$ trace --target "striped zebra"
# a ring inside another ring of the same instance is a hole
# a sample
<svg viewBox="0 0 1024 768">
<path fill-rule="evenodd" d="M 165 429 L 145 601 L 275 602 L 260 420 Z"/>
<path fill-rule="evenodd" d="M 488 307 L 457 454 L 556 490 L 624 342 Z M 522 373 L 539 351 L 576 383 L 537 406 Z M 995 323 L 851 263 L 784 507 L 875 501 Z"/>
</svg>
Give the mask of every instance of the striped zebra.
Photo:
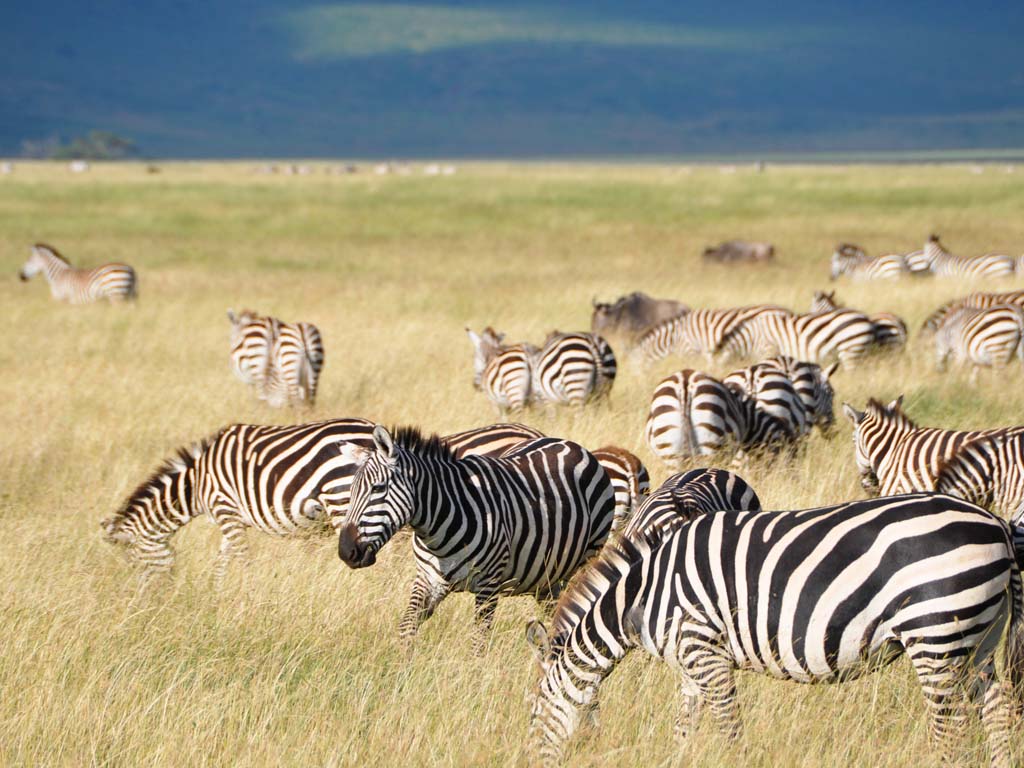
<svg viewBox="0 0 1024 768">
<path fill-rule="evenodd" d="M 962 307 L 981 308 L 990 308 L 1000 305 L 1015 305 L 1024 308 L 1024 290 L 998 293 L 976 292 L 947 302 L 932 313 L 923 323 L 921 329 L 923 333 L 932 333 L 936 332 L 948 314 L 952 311 Z"/>
<path fill-rule="evenodd" d="M 703 354 L 710 361 L 717 355 L 721 354 L 728 359 L 750 357 L 751 350 L 745 338 L 731 336 L 734 330 L 751 319 L 765 313 L 792 314 L 782 306 L 762 304 L 728 309 L 698 309 L 689 311 L 655 325 L 638 338 L 634 355 L 638 360 L 649 363 L 674 355 L 679 356 Z"/>
<path fill-rule="evenodd" d="M 650 478 L 648 470 L 636 455 L 620 447 L 608 445 L 591 452 L 606 471 L 613 489 L 615 501 L 615 511 L 611 532 L 616 533 L 633 514 L 641 501 L 650 491 Z"/>
<path fill-rule="evenodd" d="M 722 344 L 748 349 L 761 356 L 780 354 L 802 360 L 821 364 L 837 358 L 843 368 L 854 367 L 870 350 L 875 342 L 875 326 L 866 315 L 852 310 L 840 309 L 799 315 L 777 313 L 762 313 L 736 326 L 723 340 Z"/>
<path fill-rule="evenodd" d="M 841 276 L 845 275 L 856 281 L 885 280 L 897 279 L 908 273 L 910 269 L 905 256 L 897 254 L 891 254 L 875 257 L 868 256 L 859 246 L 843 243 L 838 245 L 832 255 L 830 279 L 834 281 Z"/>
<path fill-rule="evenodd" d="M 868 319 L 874 324 L 875 343 L 879 349 L 902 351 L 906 346 L 909 336 L 907 325 L 902 319 L 893 313 L 882 312 L 868 315 Z M 835 298 L 835 291 L 827 292 L 815 291 L 810 308 L 811 313 L 831 311 L 845 308 Z"/>
<path fill-rule="evenodd" d="M 724 385 L 738 395 L 742 401 L 752 401 L 754 412 L 765 415 L 770 423 L 777 424 L 781 431 L 776 438 L 781 441 L 791 441 L 808 434 L 812 425 L 801 400 L 786 372 L 775 364 L 762 362 L 730 373 L 721 380 Z"/>
<path fill-rule="evenodd" d="M 855 456 L 862 487 L 870 494 L 886 496 L 909 492 L 934 490 L 942 467 L 953 459 L 966 443 L 977 438 L 1004 435 L 1017 429 L 1016 427 L 968 431 L 957 431 L 918 426 L 902 409 L 902 396 L 885 405 L 874 399 L 869 400 L 864 411 L 858 411 L 848 404 L 843 403 L 843 413 L 853 425 Z"/>
<path fill-rule="evenodd" d="M 760 365 L 773 366 L 784 373 L 788 378 L 803 405 L 805 417 L 809 424 L 817 427 L 824 434 L 828 434 L 834 423 L 834 390 L 830 382 L 831 378 L 838 369 L 838 363 L 834 363 L 824 368 L 815 363 L 802 361 L 783 355 L 779 355 L 762 361 Z"/>
<path fill-rule="evenodd" d="M 527 441 L 547 437 L 541 431 L 518 423 L 497 423 L 448 435 L 441 439 L 455 457 L 460 459 L 470 455 L 487 456 L 499 456 L 507 450 Z"/>
<path fill-rule="evenodd" d="M 948 761 L 957 761 L 968 700 L 981 713 L 992 767 L 1010 768 L 1010 728 L 1015 719 L 993 658 L 1006 624 L 1010 626 L 1003 667 L 1017 689 L 1024 678 L 1024 593 L 1011 526 L 971 503 L 943 495 L 919 494 L 789 512 L 718 512 L 699 516 L 656 544 L 625 539 L 572 579 L 557 604 L 550 633 L 537 621 L 527 625 L 526 636 L 543 670 L 530 708 L 529 751 L 544 765 L 560 765 L 566 745 L 585 715 L 594 709 L 601 684 L 630 649 L 641 648 L 679 672 L 682 706 L 675 727 L 682 740 L 694 733 L 702 707 L 710 708 L 721 731 L 733 740 L 742 736 L 734 671 L 740 670 L 803 683 L 843 683 L 876 671 L 905 653 L 914 669 L 924 697 L 933 741 Z"/>
<path fill-rule="evenodd" d="M 554 331 L 548 337 L 534 361 L 532 385 L 533 395 L 537 401 L 545 404 L 581 406 L 591 400 L 607 397 L 615 380 L 617 369 L 616 358 L 608 342 L 600 336 L 589 332 L 565 333 Z"/>
<path fill-rule="evenodd" d="M 242 382 L 254 388 L 259 399 L 274 407 L 303 403 L 312 406 L 315 402 L 319 377 L 324 363 L 324 348 L 319 330 L 309 322 L 286 323 L 274 317 L 260 315 L 250 310 L 244 310 L 237 315 L 229 308 L 227 315 L 232 326 L 230 359 L 233 372 Z"/>
<path fill-rule="evenodd" d="M 1012 429 L 1003 434 L 986 435 L 967 441 L 953 457 L 939 466 L 935 487 L 935 491 L 962 498 L 1019 522 L 1024 512 L 1024 429 Z"/>
<path fill-rule="evenodd" d="M 232 425 L 193 446 L 182 449 L 130 494 L 117 513 L 101 522 L 105 540 L 126 546 L 132 559 L 142 566 L 143 585 L 153 576 L 171 569 L 174 557 L 170 539 L 178 530 L 199 515 L 207 515 L 219 528 L 222 538 L 214 574 L 216 582 L 222 581 L 231 560 L 247 555 L 245 532 L 248 528 L 279 535 L 289 535 L 311 529 L 325 530 L 328 520 L 339 520 L 347 509 L 351 484 L 358 465 L 346 453 L 345 445 L 370 446 L 374 423 L 363 419 L 345 418 L 293 426 Z"/>
<path fill-rule="evenodd" d="M 986 309 L 962 307 L 948 313 L 935 334 L 936 366 L 939 371 L 945 370 L 950 359 L 959 364 L 972 364 L 974 376 L 978 367 L 1003 368 L 1016 358 L 1024 361 L 1024 309 L 1015 305 L 1001 305 Z"/>
<path fill-rule="evenodd" d="M 931 234 L 920 255 L 907 256 L 911 271 L 916 274 L 929 273 L 939 277 L 988 278 L 1008 277 L 1016 272 L 1016 259 L 1006 254 L 990 253 L 975 257 L 962 257 L 953 255 L 943 247 L 937 235 Z"/>
<path fill-rule="evenodd" d="M 681 458 L 710 455 L 730 447 L 736 451 L 738 459 L 749 449 L 783 443 L 793 438 L 792 426 L 777 418 L 763 408 L 758 408 L 757 400 L 738 389 L 733 389 L 708 374 L 690 369 L 685 369 L 663 379 L 655 388 L 645 428 L 645 440 L 653 452 L 669 466 L 678 467 Z"/>
<path fill-rule="evenodd" d="M 54 299 L 75 304 L 90 303 L 105 299 L 111 302 L 136 299 L 138 294 L 138 283 L 135 271 L 131 266 L 119 263 L 111 263 L 90 269 L 73 268 L 66 258 L 53 247 L 43 243 L 36 243 L 32 248 L 30 257 L 19 271 L 19 279 L 24 282 L 41 273 L 45 276 Z"/>
<path fill-rule="evenodd" d="M 373 431 L 374 448 L 355 477 L 349 514 L 339 532 L 338 557 L 352 569 L 373 565 L 380 550 L 405 523 L 412 525 L 417 569 L 409 604 L 398 627 L 401 638 L 409 641 L 447 593 L 466 591 L 475 594 L 476 651 L 485 648 L 499 595 L 527 594 L 545 598 L 603 545 L 611 527 L 614 511 L 614 493 L 605 471 L 589 452 L 572 442 L 550 438 L 528 441 L 509 450 L 498 458 L 471 456 L 458 460 L 437 437 L 426 437 L 414 428 L 400 428 L 393 434 L 379 424 Z"/>
<path fill-rule="evenodd" d="M 486 327 L 479 335 L 467 327 L 467 333 L 474 348 L 474 387 L 484 392 L 501 413 L 520 411 L 531 402 L 533 394 L 533 362 L 539 351 L 532 345 L 525 343 L 510 345 L 503 345 L 504 335 L 490 327 Z"/>
<path fill-rule="evenodd" d="M 643 539 L 650 541 L 654 536 L 663 537 L 679 526 L 701 514 L 725 510 L 740 510 L 761 511 L 761 503 L 753 489 L 738 475 L 725 470 L 713 468 L 699 468 L 672 475 L 655 491 L 646 497 L 623 530 L 623 536 L 636 540 Z"/>
</svg>

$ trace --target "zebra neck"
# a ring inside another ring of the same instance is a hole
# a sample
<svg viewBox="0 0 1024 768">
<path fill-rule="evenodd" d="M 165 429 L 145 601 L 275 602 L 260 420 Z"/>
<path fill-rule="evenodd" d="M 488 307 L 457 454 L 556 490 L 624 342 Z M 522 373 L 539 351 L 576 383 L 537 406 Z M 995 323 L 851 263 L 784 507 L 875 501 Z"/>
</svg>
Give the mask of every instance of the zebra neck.
<svg viewBox="0 0 1024 768">
<path fill-rule="evenodd" d="M 50 256 L 46 256 L 46 264 L 44 270 L 47 280 L 52 283 L 54 278 L 72 269 L 69 265 L 54 257 Z"/>
<path fill-rule="evenodd" d="M 430 547 L 430 542 L 450 531 L 453 522 L 464 522 L 480 504 L 479 498 L 474 502 L 468 499 L 467 487 L 474 481 L 476 474 L 468 471 L 460 460 L 453 463 L 421 462 L 416 473 L 416 499 L 415 510 L 408 523 L 423 543 Z M 463 527 L 457 524 L 456 529 Z"/>
</svg>

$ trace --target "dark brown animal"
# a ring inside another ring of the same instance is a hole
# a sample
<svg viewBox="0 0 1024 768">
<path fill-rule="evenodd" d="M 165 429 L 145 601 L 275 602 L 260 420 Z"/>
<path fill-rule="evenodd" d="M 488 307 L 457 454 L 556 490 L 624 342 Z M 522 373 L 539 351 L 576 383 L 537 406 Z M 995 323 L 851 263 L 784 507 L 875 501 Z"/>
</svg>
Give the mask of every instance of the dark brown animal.
<svg viewBox="0 0 1024 768">
<path fill-rule="evenodd" d="M 658 323 L 688 311 L 689 307 L 677 301 L 666 299 L 654 299 L 641 292 L 634 292 L 618 299 L 613 303 L 601 303 L 593 300 L 592 332 L 604 334 L 618 333 L 634 336 Z"/>
<path fill-rule="evenodd" d="M 763 242 L 756 242 L 737 240 L 725 241 L 717 246 L 704 248 L 703 256 L 705 260 L 720 263 L 763 263 L 774 259 L 774 248 L 772 244 Z"/>
</svg>

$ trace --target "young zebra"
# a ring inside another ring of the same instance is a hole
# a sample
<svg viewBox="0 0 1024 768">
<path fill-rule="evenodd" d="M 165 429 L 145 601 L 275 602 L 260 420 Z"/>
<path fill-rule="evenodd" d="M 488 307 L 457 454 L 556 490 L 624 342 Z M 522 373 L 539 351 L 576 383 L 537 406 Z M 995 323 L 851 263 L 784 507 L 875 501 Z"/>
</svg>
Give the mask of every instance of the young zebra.
<svg viewBox="0 0 1024 768">
<path fill-rule="evenodd" d="M 793 438 L 792 425 L 776 418 L 764 408 L 759 408 L 756 398 L 747 396 L 741 389 L 732 389 L 708 374 L 690 369 L 685 369 L 663 379 L 655 389 L 645 427 L 645 439 L 652 451 L 670 466 L 678 468 L 681 458 L 713 454 L 731 445 L 737 452 L 736 457 L 741 458 L 747 449 L 786 442 Z"/>
<path fill-rule="evenodd" d="M 533 345 L 525 343 L 510 345 L 503 345 L 504 335 L 487 326 L 479 335 L 467 328 L 467 333 L 474 347 L 474 387 L 485 392 L 487 396 L 502 414 L 509 412 L 514 413 L 520 411 L 531 402 L 533 394 L 533 363 L 539 352 Z"/>
<path fill-rule="evenodd" d="M 854 426 L 853 436 L 855 456 L 862 487 L 870 494 L 886 496 L 917 491 L 930 491 L 935 489 L 939 472 L 944 465 L 951 461 L 968 441 L 981 437 L 1004 435 L 1018 428 L 1008 428 L 968 431 L 959 431 L 920 427 L 902 411 L 902 396 L 886 405 L 874 399 L 869 400 L 864 411 L 858 411 L 848 404 L 843 404 L 843 413 Z"/>
<path fill-rule="evenodd" d="M 776 313 L 763 313 L 737 326 L 723 341 L 723 346 L 729 344 L 749 349 L 762 355 L 783 354 L 800 360 L 823 363 L 837 357 L 843 368 L 853 367 L 863 358 L 875 343 L 875 325 L 865 314 L 846 309 L 798 315 Z"/>
<path fill-rule="evenodd" d="M 153 576 L 171 569 L 174 558 L 170 540 L 177 530 L 203 513 L 219 526 L 222 539 L 214 576 L 219 583 L 232 559 L 246 555 L 245 529 L 250 528 L 282 536 L 313 528 L 324 528 L 328 520 L 339 520 L 347 509 L 350 489 L 357 465 L 342 448 L 347 443 L 370 446 L 373 421 L 351 418 L 291 426 L 232 425 L 194 446 L 182 449 L 133 492 L 117 513 L 101 522 L 106 541 L 127 546 L 131 557 L 142 567 L 143 585 Z"/>
<path fill-rule="evenodd" d="M 119 263 L 112 263 L 89 269 L 75 269 L 54 247 L 37 242 L 32 248 L 30 257 L 19 271 L 20 281 L 27 281 L 39 273 L 43 273 L 50 287 L 52 298 L 74 304 L 89 303 L 105 299 L 111 302 L 137 299 L 138 287 L 136 273 L 132 267 Z"/>
<path fill-rule="evenodd" d="M 874 324 L 875 343 L 879 349 L 901 351 L 905 348 L 909 336 L 906 324 L 901 318 L 892 313 L 883 312 L 868 315 L 868 319 Z M 811 313 L 832 311 L 845 308 L 836 300 L 835 291 L 826 293 L 816 290 L 810 308 Z"/>
<path fill-rule="evenodd" d="M 763 313 L 791 314 L 787 309 L 774 305 L 753 305 L 744 307 L 725 309 L 698 309 L 689 311 L 655 325 L 638 338 L 634 352 L 636 358 L 648 363 L 673 355 L 681 356 L 703 354 L 710 362 L 716 354 L 722 353 L 727 359 L 749 357 L 751 350 L 747 339 L 743 337 L 731 337 L 732 331 L 747 321 Z"/>
<path fill-rule="evenodd" d="M 529 623 L 526 634 L 543 671 L 534 698 L 529 729 L 530 752 L 544 765 L 557 766 L 584 713 L 593 709 L 601 683 L 630 650 L 640 647 L 679 671 L 682 703 L 676 734 L 684 739 L 694 731 L 702 704 L 711 710 L 721 731 L 735 740 L 742 735 L 734 671 L 743 670 L 802 683 L 842 683 L 880 669 L 906 653 L 916 673 L 929 714 L 932 737 L 948 761 L 952 759 L 964 724 L 968 697 L 981 712 L 992 766 L 1010 768 L 1009 731 L 1013 716 L 993 659 L 1004 627 L 1010 622 L 1004 665 L 1015 687 L 1024 679 L 1024 590 L 1010 526 L 977 506 L 947 496 L 919 494 L 789 512 L 719 512 L 698 516 L 655 545 L 623 539 L 573 579 L 558 601 L 550 633 L 538 622 Z"/>
<path fill-rule="evenodd" d="M 975 365 L 971 375 L 976 376 L 978 367 L 1003 368 L 1015 358 L 1024 359 L 1024 309 L 1015 305 L 1001 305 L 986 309 L 962 307 L 948 313 L 935 334 L 936 360 L 937 370 L 944 371 L 950 358 L 958 363 Z"/>
<path fill-rule="evenodd" d="M 1014 258 L 1006 254 L 990 253 L 975 257 L 961 257 L 953 255 L 942 246 L 937 235 L 931 234 L 920 255 L 907 256 L 911 271 L 918 274 L 927 273 L 942 277 L 985 278 L 994 278 L 1005 277 L 1015 274 L 1016 263 Z"/>
<path fill-rule="evenodd" d="M 373 431 L 374 449 L 365 459 L 353 483 L 351 505 L 338 539 L 339 558 L 353 569 L 373 565 L 381 548 L 407 523 L 413 528 L 417 571 L 409 604 L 399 625 L 399 635 L 408 641 L 449 592 L 469 591 L 476 596 L 476 651 L 483 651 L 500 595 L 532 594 L 545 598 L 602 546 L 610 530 L 614 513 L 614 494 L 606 472 L 591 454 L 573 442 L 549 438 L 528 441 L 507 451 L 498 458 L 471 456 L 458 460 L 438 437 L 425 437 L 415 428 L 401 428 L 393 434 L 379 424 Z"/>
<path fill-rule="evenodd" d="M 615 502 L 615 511 L 611 532 L 614 533 L 620 529 L 636 510 L 642 498 L 650 492 L 650 477 L 647 469 L 636 455 L 622 448 L 608 445 L 593 451 L 592 455 L 597 459 L 607 473 L 614 492 Z"/>
<path fill-rule="evenodd" d="M 1002 433 L 982 436 L 966 442 L 950 460 L 940 464 L 935 485 L 935 491 L 959 497 L 989 509 L 1018 523 L 1024 511 L 1024 429 L 1015 429 Z"/>
<path fill-rule="evenodd" d="M 541 350 L 534 358 L 532 388 L 535 399 L 545 404 L 582 406 L 590 400 L 608 397 L 618 370 L 614 353 L 606 340 L 594 333 L 561 333 L 555 330 L 547 338 Z"/>
<path fill-rule="evenodd" d="M 256 390 L 257 397 L 274 407 L 303 403 L 312 406 L 315 402 L 319 377 L 324 363 L 324 348 L 319 330 L 309 322 L 285 323 L 271 316 L 261 316 L 250 310 L 244 310 L 238 315 L 228 309 L 227 316 L 232 325 L 231 336 L 231 365 L 236 377 Z"/>
<path fill-rule="evenodd" d="M 645 498 L 635 514 L 624 528 L 623 536 L 635 540 L 653 541 L 654 537 L 663 537 L 679 526 L 701 514 L 725 510 L 739 510 L 760 511 L 762 507 L 754 490 L 738 475 L 725 470 L 712 468 L 700 468 L 672 475 L 655 491 Z"/>
<path fill-rule="evenodd" d="M 948 314 L 952 311 L 962 307 L 985 308 L 990 308 L 1000 305 L 1015 305 L 1024 308 L 1024 290 L 998 293 L 976 292 L 947 302 L 931 314 L 924 322 L 921 329 L 922 333 L 932 333 L 936 332 Z"/>
<path fill-rule="evenodd" d="M 899 279 L 910 270 L 904 255 L 892 254 L 875 257 L 870 257 L 858 246 L 845 243 L 838 245 L 832 255 L 830 279 L 834 281 L 842 275 L 846 275 L 856 281 Z"/>
</svg>

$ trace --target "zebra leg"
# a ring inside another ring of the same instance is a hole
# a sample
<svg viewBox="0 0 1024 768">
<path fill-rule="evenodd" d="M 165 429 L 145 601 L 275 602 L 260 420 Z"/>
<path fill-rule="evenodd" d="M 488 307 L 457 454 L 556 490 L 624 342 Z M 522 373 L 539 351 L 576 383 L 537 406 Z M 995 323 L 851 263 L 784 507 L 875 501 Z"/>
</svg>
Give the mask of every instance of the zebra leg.
<svg viewBox="0 0 1024 768">
<path fill-rule="evenodd" d="M 475 613 L 474 617 L 475 633 L 473 644 L 473 651 L 476 656 L 481 656 L 485 654 L 489 641 L 498 599 L 494 592 L 479 592 L 475 596 Z"/>
<path fill-rule="evenodd" d="M 418 570 L 413 585 L 408 605 L 401 618 L 399 625 L 399 638 L 408 649 L 413 639 L 416 635 L 421 624 L 432 615 L 440 601 L 447 595 L 451 588 L 449 584 L 430 579 L 428 573 L 422 570 Z"/>
<path fill-rule="evenodd" d="M 217 590 L 222 587 L 231 561 L 235 559 L 244 558 L 248 556 L 248 547 L 245 535 L 245 525 L 234 511 L 216 510 L 213 516 L 222 534 L 222 538 L 217 559 L 214 568 L 214 583 Z"/>
<path fill-rule="evenodd" d="M 992 658 L 990 656 L 976 672 L 976 677 L 970 688 L 971 697 L 974 704 L 980 708 L 982 724 L 986 732 L 990 756 L 990 764 L 995 768 L 1009 768 L 1011 761 L 1009 734 L 1012 720 L 1009 701 L 1003 684 L 998 678 Z"/>
<path fill-rule="evenodd" d="M 962 732 L 966 723 L 963 669 L 966 660 L 961 658 L 935 659 L 923 651 L 917 656 L 912 647 L 908 652 L 922 689 L 929 721 L 932 740 L 946 761 L 950 763 L 956 763 L 955 740 Z"/>
<path fill-rule="evenodd" d="M 740 720 L 732 662 L 725 656 L 710 651 L 689 657 L 685 672 L 694 683 L 699 693 L 699 699 L 707 704 L 714 716 L 722 733 L 732 740 L 739 739 L 742 729 Z"/>
<path fill-rule="evenodd" d="M 675 721 L 675 736 L 682 746 L 686 746 L 690 737 L 696 730 L 699 724 L 701 708 L 700 692 L 691 680 L 685 678 L 680 688 L 681 702 L 681 707 Z"/>
</svg>

